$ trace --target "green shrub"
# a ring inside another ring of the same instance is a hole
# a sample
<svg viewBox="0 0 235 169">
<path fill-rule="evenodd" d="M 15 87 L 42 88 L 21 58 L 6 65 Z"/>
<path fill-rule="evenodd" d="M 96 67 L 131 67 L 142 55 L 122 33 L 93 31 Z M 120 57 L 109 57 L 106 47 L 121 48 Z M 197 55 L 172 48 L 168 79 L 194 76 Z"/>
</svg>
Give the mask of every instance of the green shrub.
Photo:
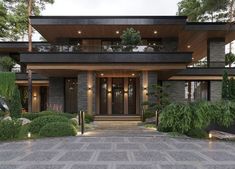
<svg viewBox="0 0 235 169">
<path fill-rule="evenodd" d="M 169 105 L 161 112 L 160 117 L 159 130 L 162 131 L 168 131 L 182 133 L 182 134 L 185 133 L 191 129 L 192 117 L 192 113 L 189 104 L 177 103 L 173 103 Z"/>
<path fill-rule="evenodd" d="M 191 129 L 185 134 L 187 135 L 194 138 L 205 138 L 209 135 L 208 134 L 205 130 L 196 128 L 192 129 Z"/>
<path fill-rule="evenodd" d="M 76 128 L 78 128 L 78 124 L 77 120 L 73 119 L 70 119 L 69 122 Z"/>
<path fill-rule="evenodd" d="M 10 106 L 10 113 L 11 117 L 18 118 L 21 116 L 22 107 L 21 102 L 20 92 L 17 86 L 16 86 L 12 95 L 12 99 L 11 97 L 9 108 Z"/>
<path fill-rule="evenodd" d="M 35 119 L 31 122 L 29 127 L 29 131 L 33 133 L 39 133 L 40 129 L 46 125 L 46 124 L 54 122 L 65 122 L 69 123 L 67 122 L 70 120 L 65 117 L 56 115 L 47 115 L 49 116 L 45 116 L 39 117 Z"/>
<path fill-rule="evenodd" d="M 33 120 L 39 117 L 51 115 L 56 115 L 65 117 L 69 119 L 76 117 L 76 114 L 64 113 L 60 112 L 48 111 L 41 111 L 43 112 L 35 113 L 30 113 L 26 112 L 28 113 L 23 113 L 22 116 L 24 118 L 26 118 L 30 120 Z"/>
<path fill-rule="evenodd" d="M 0 57 L 0 64 L 2 67 L 4 71 L 10 71 L 10 69 L 14 66 L 15 62 L 14 61 L 11 57 L 7 56 L 3 56 L 5 57 Z"/>
<path fill-rule="evenodd" d="M 17 138 L 20 130 L 21 124 L 19 121 L 13 120 L 2 120 L 0 123 L 0 140 L 4 140 L 13 139 Z"/>
<path fill-rule="evenodd" d="M 144 112 L 144 117 L 143 115 L 144 121 L 149 118 L 155 117 L 156 115 L 154 111 L 148 111 Z"/>
<path fill-rule="evenodd" d="M 94 117 L 91 115 L 86 113 L 85 116 L 85 123 L 90 123 L 94 121 Z"/>
<path fill-rule="evenodd" d="M 42 128 L 39 133 L 40 136 L 48 137 L 52 137 L 69 136 L 75 136 L 77 133 L 76 129 L 71 123 L 65 122 L 53 122 L 48 124 L 43 127 Z"/>
</svg>

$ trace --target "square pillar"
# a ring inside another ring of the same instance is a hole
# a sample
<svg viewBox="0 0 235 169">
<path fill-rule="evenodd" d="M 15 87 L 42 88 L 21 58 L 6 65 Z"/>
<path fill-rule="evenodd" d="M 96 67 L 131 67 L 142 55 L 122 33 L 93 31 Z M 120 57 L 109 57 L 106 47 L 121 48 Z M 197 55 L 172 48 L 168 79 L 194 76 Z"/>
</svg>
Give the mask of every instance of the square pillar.
<svg viewBox="0 0 235 169">
<path fill-rule="evenodd" d="M 56 111 L 64 111 L 64 87 L 65 89 L 64 82 L 64 78 L 52 77 L 50 77 L 49 80 L 49 93 L 48 108 L 53 110 Z"/>
<path fill-rule="evenodd" d="M 88 110 L 88 92 L 91 92 L 89 91 L 88 90 L 88 72 L 84 71 L 83 72 L 79 72 L 77 76 L 78 87 L 77 90 L 78 94 L 77 92 L 78 109 L 78 113 L 79 111 L 83 111 L 87 112 Z"/>
</svg>

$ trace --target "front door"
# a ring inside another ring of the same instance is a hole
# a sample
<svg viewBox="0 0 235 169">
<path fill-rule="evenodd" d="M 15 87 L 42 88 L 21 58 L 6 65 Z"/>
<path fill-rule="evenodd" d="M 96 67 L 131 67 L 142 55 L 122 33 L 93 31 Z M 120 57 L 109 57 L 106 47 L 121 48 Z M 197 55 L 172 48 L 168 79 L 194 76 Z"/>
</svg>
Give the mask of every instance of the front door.
<svg viewBox="0 0 235 169">
<path fill-rule="evenodd" d="M 112 114 L 115 115 L 123 115 L 124 113 L 124 79 L 122 78 L 112 78 Z"/>
</svg>

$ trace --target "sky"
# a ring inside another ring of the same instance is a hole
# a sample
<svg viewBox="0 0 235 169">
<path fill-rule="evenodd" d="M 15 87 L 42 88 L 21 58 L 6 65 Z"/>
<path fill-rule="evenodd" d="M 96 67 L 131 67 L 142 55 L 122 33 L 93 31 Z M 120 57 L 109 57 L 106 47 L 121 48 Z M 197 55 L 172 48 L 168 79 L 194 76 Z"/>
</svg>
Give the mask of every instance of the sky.
<svg viewBox="0 0 235 169">
<path fill-rule="evenodd" d="M 47 5 L 45 10 L 42 13 L 42 15 L 78 15 L 175 15 L 177 11 L 177 3 L 181 0 L 55 0 L 55 3 L 52 5 Z"/>
</svg>

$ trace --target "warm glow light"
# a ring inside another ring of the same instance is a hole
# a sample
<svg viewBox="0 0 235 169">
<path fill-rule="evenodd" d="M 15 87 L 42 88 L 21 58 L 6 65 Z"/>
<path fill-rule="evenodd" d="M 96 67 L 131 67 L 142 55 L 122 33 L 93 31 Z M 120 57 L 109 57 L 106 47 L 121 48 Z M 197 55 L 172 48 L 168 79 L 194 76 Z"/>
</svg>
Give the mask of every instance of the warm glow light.
<svg viewBox="0 0 235 169">
<path fill-rule="evenodd" d="M 90 92 L 92 88 L 90 87 L 88 87 L 88 89 Z"/>
<path fill-rule="evenodd" d="M 154 33 L 155 34 L 159 33 L 155 30 Z"/>
<path fill-rule="evenodd" d="M 209 138 L 211 139 L 213 137 L 211 133 L 209 133 Z"/>
<path fill-rule="evenodd" d="M 147 90 L 147 87 L 142 88 L 145 90 Z"/>
<path fill-rule="evenodd" d="M 133 76 L 135 76 L 134 72 L 132 75 Z"/>
<path fill-rule="evenodd" d="M 83 33 L 79 30 L 78 33 L 79 34 Z"/>
<path fill-rule="evenodd" d="M 117 34 L 121 33 L 117 30 L 116 33 Z"/>
<path fill-rule="evenodd" d="M 27 137 L 30 138 L 31 138 L 31 134 L 32 133 L 28 132 Z"/>
<path fill-rule="evenodd" d="M 33 95 L 33 99 L 36 100 L 37 98 L 37 94 L 35 92 Z"/>
<path fill-rule="evenodd" d="M 194 60 L 194 58 L 191 59 Z"/>
<path fill-rule="evenodd" d="M 102 73 L 99 75 L 104 76 L 104 74 Z"/>
<path fill-rule="evenodd" d="M 191 47 L 191 45 L 188 45 L 187 48 L 190 49 Z"/>
</svg>

